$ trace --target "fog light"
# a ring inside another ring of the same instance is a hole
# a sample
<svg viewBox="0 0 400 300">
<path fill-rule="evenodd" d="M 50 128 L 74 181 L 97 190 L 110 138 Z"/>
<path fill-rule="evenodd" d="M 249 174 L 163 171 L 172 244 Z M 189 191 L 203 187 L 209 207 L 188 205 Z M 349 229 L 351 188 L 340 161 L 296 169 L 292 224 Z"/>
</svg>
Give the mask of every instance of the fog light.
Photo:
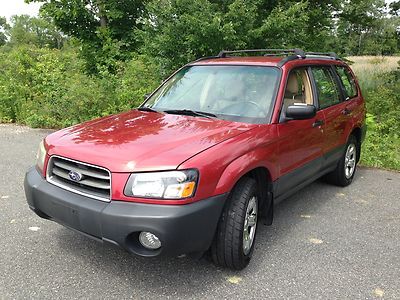
<svg viewBox="0 0 400 300">
<path fill-rule="evenodd" d="M 153 250 L 159 249 L 161 247 L 161 243 L 158 237 L 153 234 L 149 232 L 141 232 L 139 236 L 139 240 L 140 242 L 145 248 Z"/>
</svg>

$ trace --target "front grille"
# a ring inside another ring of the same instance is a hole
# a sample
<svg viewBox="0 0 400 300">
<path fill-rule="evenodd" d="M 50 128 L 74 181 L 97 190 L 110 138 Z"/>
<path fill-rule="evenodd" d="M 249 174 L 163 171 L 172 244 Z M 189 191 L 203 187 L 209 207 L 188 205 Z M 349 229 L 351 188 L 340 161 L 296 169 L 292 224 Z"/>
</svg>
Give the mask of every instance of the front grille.
<svg viewBox="0 0 400 300">
<path fill-rule="evenodd" d="M 47 174 L 46 178 L 48 182 L 67 190 L 99 200 L 106 201 L 110 201 L 111 195 L 111 174 L 107 169 L 81 162 L 57 156 L 52 156 L 49 161 L 47 169 Z"/>
</svg>

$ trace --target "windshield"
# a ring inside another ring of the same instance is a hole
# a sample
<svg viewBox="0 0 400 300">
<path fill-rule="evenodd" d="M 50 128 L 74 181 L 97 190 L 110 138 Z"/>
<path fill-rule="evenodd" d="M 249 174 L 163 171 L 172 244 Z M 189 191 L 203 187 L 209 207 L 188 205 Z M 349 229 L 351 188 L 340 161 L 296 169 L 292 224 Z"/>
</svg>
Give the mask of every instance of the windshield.
<svg viewBox="0 0 400 300">
<path fill-rule="evenodd" d="M 219 118 L 234 121 L 259 124 L 268 122 L 272 111 L 277 85 L 279 74 L 279 70 L 273 67 L 253 66 L 189 66 L 182 69 L 178 72 L 163 85 L 147 100 L 143 106 L 160 111 L 179 110 L 187 110 L 212 114 Z"/>
</svg>

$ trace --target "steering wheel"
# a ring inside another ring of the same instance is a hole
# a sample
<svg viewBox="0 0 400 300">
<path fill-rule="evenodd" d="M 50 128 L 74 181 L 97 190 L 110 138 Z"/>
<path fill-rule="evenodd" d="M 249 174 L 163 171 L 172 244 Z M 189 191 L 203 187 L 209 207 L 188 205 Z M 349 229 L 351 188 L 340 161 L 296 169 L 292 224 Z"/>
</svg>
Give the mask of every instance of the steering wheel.
<svg viewBox="0 0 400 300">
<path fill-rule="evenodd" d="M 263 117 L 267 117 L 267 114 L 265 113 L 263 108 L 257 103 L 253 101 L 240 101 L 242 102 L 237 102 L 232 104 L 225 108 L 228 112 L 231 108 L 233 108 L 240 105 L 241 107 L 240 106 L 241 110 L 243 108 L 243 104 L 252 104 L 252 109 L 254 110 L 255 108 L 259 116 L 261 112 L 263 116 Z"/>
</svg>

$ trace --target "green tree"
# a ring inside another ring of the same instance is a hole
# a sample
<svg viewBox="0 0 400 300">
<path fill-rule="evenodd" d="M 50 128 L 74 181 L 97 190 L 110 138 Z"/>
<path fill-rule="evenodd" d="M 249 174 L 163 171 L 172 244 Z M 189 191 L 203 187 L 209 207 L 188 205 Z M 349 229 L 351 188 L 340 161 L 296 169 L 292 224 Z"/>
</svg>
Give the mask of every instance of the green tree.
<svg viewBox="0 0 400 300">
<path fill-rule="evenodd" d="M 380 42 L 375 39 L 378 35 L 382 33 L 381 27 L 384 25 L 385 11 L 386 6 L 384 0 L 356 0 L 354 1 L 343 1 L 338 15 L 339 19 L 337 29 L 337 43 L 339 52 L 352 55 L 373 54 L 381 54 L 383 50 L 378 47 Z"/>
<path fill-rule="evenodd" d="M 143 21 L 143 25 L 142 30 L 137 30 L 142 42 L 141 52 L 153 57 L 159 61 L 163 66 L 163 73 L 166 74 L 181 65 L 198 57 L 212 55 L 226 47 L 225 41 L 234 33 L 228 27 L 224 30 L 222 17 L 221 13 L 216 10 L 216 6 L 205 0 L 163 0 L 159 1 L 152 1 L 147 6 L 148 15 Z"/>
<path fill-rule="evenodd" d="M 43 18 L 39 18 L 31 17 L 27 15 L 22 15 L 18 16 L 12 16 L 11 21 L 12 26 L 9 26 L 7 30 L 8 35 L 10 38 L 9 42 L 10 46 L 14 46 L 28 44 L 35 45 L 42 48 L 43 47 L 56 48 L 60 49 L 64 42 L 65 38 L 56 28 L 52 22 Z"/>
<path fill-rule="evenodd" d="M 56 26 L 69 36 L 78 39 L 82 44 L 82 48 L 81 52 L 85 58 L 87 63 L 87 69 L 91 72 L 96 72 L 103 67 L 110 70 L 115 71 L 114 66 L 115 62 L 119 60 L 124 60 L 130 57 L 131 52 L 136 49 L 137 44 L 134 31 L 138 26 L 138 20 L 143 15 L 144 5 L 144 0 L 132 0 L 128 1 L 112 0 L 27 0 L 27 2 L 44 2 L 41 8 L 41 13 L 52 18 Z"/>
<path fill-rule="evenodd" d="M 319 51 L 328 50 L 333 43 L 332 31 L 333 27 L 332 17 L 339 4 L 339 0 L 327 3 L 321 0 L 299 1 L 229 0 L 225 1 L 219 0 L 166 0 L 158 1 L 152 0 L 146 7 L 148 14 L 143 20 L 143 28 L 137 31 L 142 41 L 141 51 L 160 60 L 166 73 L 191 60 L 204 56 L 214 55 L 222 49 L 300 47 L 310 50 Z"/>
<path fill-rule="evenodd" d="M 5 32 L 9 29 L 9 24 L 8 26 L 6 18 L 2 17 L 0 17 L 0 46 L 1 46 L 5 45 L 7 41 L 7 37 Z"/>
<path fill-rule="evenodd" d="M 259 45 L 263 48 L 292 48 L 294 47 L 307 48 L 307 25 L 309 21 L 308 8 L 308 2 L 300 2 L 289 4 L 287 7 L 280 4 L 271 11 L 269 15 L 265 17 L 260 27 L 254 29 L 253 32 L 255 43 Z"/>
<path fill-rule="evenodd" d="M 400 16 L 400 1 L 395 1 L 391 3 L 390 4 L 389 6 L 390 10 L 390 14 L 396 16 Z"/>
</svg>

